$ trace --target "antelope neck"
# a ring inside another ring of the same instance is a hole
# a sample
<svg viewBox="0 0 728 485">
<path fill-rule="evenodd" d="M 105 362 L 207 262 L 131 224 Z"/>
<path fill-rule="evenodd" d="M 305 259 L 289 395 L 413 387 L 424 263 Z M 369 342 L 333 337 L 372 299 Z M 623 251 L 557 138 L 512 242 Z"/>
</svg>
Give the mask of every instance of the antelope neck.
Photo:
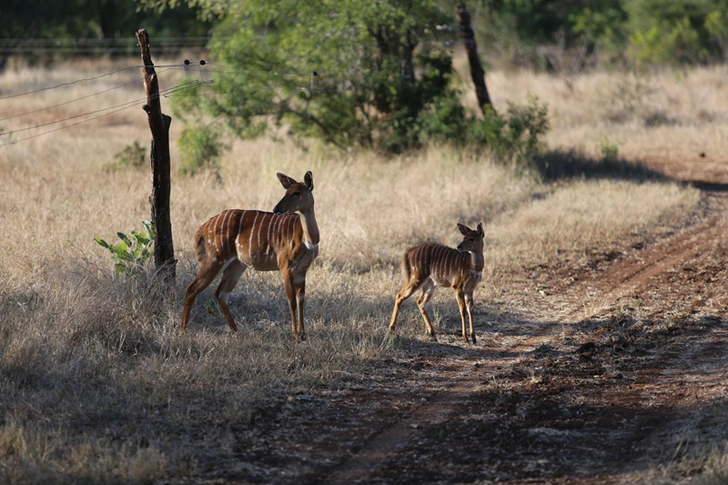
<svg viewBox="0 0 728 485">
<path fill-rule="evenodd" d="M 299 214 L 303 232 L 303 240 L 307 247 L 312 247 L 318 245 L 320 239 L 320 235 L 313 208 L 312 206 L 304 211 L 300 211 Z"/>
<path fill-rule="evenodd" d="M 482 253 L 478 253 L 470 252 L 471 258 L 471 271 L 482 272 L 484 265 L 484 257 Z"/>
</svg>

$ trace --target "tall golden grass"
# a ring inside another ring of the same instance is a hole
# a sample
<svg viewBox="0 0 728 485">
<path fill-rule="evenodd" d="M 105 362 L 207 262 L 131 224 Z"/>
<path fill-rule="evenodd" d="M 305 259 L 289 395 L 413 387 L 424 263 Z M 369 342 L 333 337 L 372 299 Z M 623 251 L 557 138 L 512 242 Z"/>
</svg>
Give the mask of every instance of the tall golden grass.
<svg viewBox="0 0 728 485">
<path fill-rule="evenodd" d="M 646 238 L 683 225 L 697 207 L 698 191 L 657 176 L 589 176 L 546 181 L 534 173 L 520 173 L 482 153 L 436 145 L 414 154 L 385 158 L 369 153 L 344 154 L 321 146 L 304 152 L 290 144 L 266 140 L 232 142 L 218 173 L 187 177 L 173 174 L 171 217 L 179 266 L 173 289 L 160 285 L 150 268 L 126 278 L 114 276 L 108 253 L 92 241 L 95 236 L 114 241 L 116 232 L 138 228 L 149 215 L 150 176 L 147 169 L 104 170 L 118 152 L 135 141 L 148 146 L 149 131 L 141 103 L 132 109 L 0 148 L 0 457 L 0 483 L 149 481 L 195 473 L 190 458 L 206 445 L 220 447 L 226 438 L 215 431 L 217 422 L 250 422 L 261 402 L 357 379 L 383 359 L 397 358 L 403 350 L 385 340 L 388 319 L 399 283 L 399 260 L 406 247 L 428 240 L 453 245 L 458 242 L 457 222 L 473 225 L 483 221 L 486 232 L 484 280 L 475 295 L 478 333 L 487 339 L 489 308 L 493 303 L 517 313 L 524 310 L 516 294 L 526 281 L 526 268 L 584 263 L 590 250 L 605 250 L 625 239 Z M 490 73 L 487 80 L 498 111 L 532 93 L 549 105 L 552 129 L 546 140 L 550 150 L 574 150 L 598 165 L 605 139 L 618 148 L 619 157 L 637 161 L 646 156 L 690 157 L 698 149 L 717 153 L 725 145 L 724 67 L 640 77 L 598 73 L 567 80 L 525 72 Z M 220 314 L 210 314 L 203 303 L 211 298 L 215 284 L 198 298 L 186 336 L 177 335 L 184 290 L 196 271 L 190 238 L 201 223 L 224 208 L 272 209 L 283 192 L 274 174 L 280 171 L 300 180 L 307 169 L 314 174 L 317 217 L 321 232 L 320 256 L 307 276 L 307 343 L 297 346 L 290 337 L 288 309 L 278 274 L 245 272 L 230 302 L 241 331 L 231 336 Z M 0 129 L 8 132 L 144 97 L 140 82 L 50 110 L 35 111 L 139 78 L 136 71 L 20 97 L 0 98 Z M 10 71 L 0 76 L 0 97 L 112 71 L 113 64 L 90 64 Z M 436 297 L 441 335 L 457 342 L 457 307 L 448 294 Z M 414 305 L 405 304 L 398 331 L 407 339 L 425 338 Z M 173 168 L 177 166 L 176 140 L 182 123 L 171 124 Z M 14 133 L 10 142 L 55 127 Z M 170 71 L 170 86 L 179 74 Z"/>
</svg>

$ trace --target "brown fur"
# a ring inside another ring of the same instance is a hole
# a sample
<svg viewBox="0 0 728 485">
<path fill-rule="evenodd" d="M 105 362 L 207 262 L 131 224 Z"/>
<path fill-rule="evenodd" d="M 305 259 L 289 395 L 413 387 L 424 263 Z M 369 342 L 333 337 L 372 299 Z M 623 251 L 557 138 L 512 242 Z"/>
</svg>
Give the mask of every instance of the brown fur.
<svg viewBox="0 0 728 485">
<path fill-rule="evenodd" d="M 397 294 L 389 328 L 391 332 L 396 332 L 396 322 L 401 304 L 415 292 L 421 289 L 421 295 L 417 300 L 417 304 L 426 326 L 426 331 L 431 338 L 436 339 L 428 304 L 438 286 L 450 287 L 454 290 L 461 315 L 463 339 L 468 342 L 465 317 L 467 311 L 470 327 L 471 342 L 476 343 L 472 313 L 473 301 L 473 293 L 482 278 L 482 271 L 484 266 L 483 255 L 483 242 L 484 232 L 480 223 L 475 231 L 461 224 L 457 224 L 464 237 L 457 250 L 436 244 L 426 244 L 410 248 L 403 257 L 401 268 L 405 280 L 401 289 Z"/>
</svg>

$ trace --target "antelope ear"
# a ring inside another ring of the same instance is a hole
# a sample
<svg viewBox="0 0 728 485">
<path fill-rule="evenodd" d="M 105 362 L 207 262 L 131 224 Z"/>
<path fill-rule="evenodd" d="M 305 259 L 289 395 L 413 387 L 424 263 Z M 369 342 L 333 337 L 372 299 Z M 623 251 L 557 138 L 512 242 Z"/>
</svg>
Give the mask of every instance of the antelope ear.
<svg viewBox="0 0 728 485">
<path fill-rule="evenodd" d="M 285 190 L 289 189 L 292 185 L 293 185 L 297 183 L 294 179 L 286 175 L 281 173 L 276 173 L 277 177 L 281 183 Z"/>
<path fill-rule="evenodd" d="M 467 235 L 470 230 L 466 225 L 459 223 L 457 225 L 462 235 Z"/>
<path fill-rule="evenodd" d="M 480 237 L 483 238 L 484 236 L 484 231 L 482 225 L 482 223 L 479 223 L 477 227 L 477 231 Z"/>
<path fill-rule="evenodd" d="M 304 178 L 305 184 L 308 187 L 309 191 L 313 191 L 314 186 L 313 182 L 312 173 L 311 171 L 307 171 Z"/>
</svg>

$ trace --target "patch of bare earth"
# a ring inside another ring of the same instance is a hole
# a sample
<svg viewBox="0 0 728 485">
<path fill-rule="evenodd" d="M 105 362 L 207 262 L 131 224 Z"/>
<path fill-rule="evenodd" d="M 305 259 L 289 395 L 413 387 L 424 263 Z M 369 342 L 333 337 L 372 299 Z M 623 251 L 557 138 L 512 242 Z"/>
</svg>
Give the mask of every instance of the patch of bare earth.
<svg viewBox="0 0 728 485">
<path fill-rule="evenodd" d="M 477 318 L 481 340 L 476 346 L 460 344 L 458 322 L 449 321 L 438 342 L 396 340 L 410 358 L 373 366 L 367 380 L 352 379 L 350 385 L 313 395 L 288 396 L 259 409 L 241 430 L 229 429 L 230 447 L 216 456 L 198 455 L 196 482 L 227 483 L 419 484 L 426 483 L 652 483 L 657 480 L 687 481 L 705 468 L 704 458 L 712 447 L 721 450 L 728 439 L 728 424 L 724 411 L 727 401 L 728 327 L 726 323 L 728 240 L 728 200 L 723 173 L 716 173 L 712 164 L 704 174 L 696 161 L 688 174 L 679 166 L 681 179 L 700 182 L 703 191 L 702 214 L 691 226 L 653 241 L 633 241 L 606 254 L 595 254 L 586 267 L 536 268 L 514 284 L 521 296 L 520 313 L 496 313 L 492 305 L 480 305 Z M 665 161 L 653 166 L 669 173 Z"/>
</svg>

